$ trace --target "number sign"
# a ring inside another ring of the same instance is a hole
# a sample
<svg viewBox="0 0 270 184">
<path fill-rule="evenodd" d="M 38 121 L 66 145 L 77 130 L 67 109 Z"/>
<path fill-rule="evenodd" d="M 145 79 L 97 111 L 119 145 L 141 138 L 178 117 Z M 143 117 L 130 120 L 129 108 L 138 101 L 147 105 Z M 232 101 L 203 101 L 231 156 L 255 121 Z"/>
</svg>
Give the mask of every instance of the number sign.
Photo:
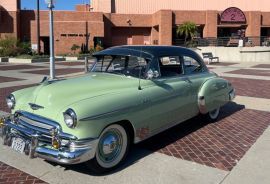
<svg viewBox="0 0 270 184">
<path fill-rule="evenodd" d="M 228 8 L 224 11 L 221 13 L 221 22 L 234 23 L 246 23 L 246 18 L 244 13 L 238 8 L 234 7 L 229 7 L 231 8 Z"/>
</svg>

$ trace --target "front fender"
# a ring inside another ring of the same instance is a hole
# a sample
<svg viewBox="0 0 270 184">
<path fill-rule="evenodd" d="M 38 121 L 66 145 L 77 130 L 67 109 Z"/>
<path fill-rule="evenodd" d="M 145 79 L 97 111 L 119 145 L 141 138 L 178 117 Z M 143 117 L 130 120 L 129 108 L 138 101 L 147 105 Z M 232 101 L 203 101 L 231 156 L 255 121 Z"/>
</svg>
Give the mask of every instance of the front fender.
<svg viewBox="0 0 270 184">
<path fill-rule="evenodd" d="M 228 81 L 224 79 L 219 77 L 214 77 L 216 78 L 211 78 L 205 81 L 202 85 L 199 91 L 198 98 L 198 104 L 200 112 L 200 113 L 205 114 L 213 110 L 226 104 L 230 100 L 229 95 L 230 91 L 234 90 L 233 89 L 233 88 Z"/>
<path fill-rule="evenodd" d="M 66 127 L 68 126 L 63 126 L 63 131 L 70 134 L 74 135 L 81 139 L 92 137 L 93 138 L 97 138 L 101 133 L 103 129 L 112 123 L 121 121 L 126 120 L 131 122 L 136 121 L 137 123 L 142 116 L 136 117 L 135 112 L 139 112 L 140 101 L 137 92 L 131 92 L 126 91 L 123 93 L 118 93 L 106 95 L 80 101 L 67 107 L 62 110 L 64 112 L 68 108 L 72 108 L 76 113 L 78 118 L 78 122 L 77 126 L 73 129 Z M 61 113 L 57 119 L 64 124 L 64 119 Z"/>
</svg>

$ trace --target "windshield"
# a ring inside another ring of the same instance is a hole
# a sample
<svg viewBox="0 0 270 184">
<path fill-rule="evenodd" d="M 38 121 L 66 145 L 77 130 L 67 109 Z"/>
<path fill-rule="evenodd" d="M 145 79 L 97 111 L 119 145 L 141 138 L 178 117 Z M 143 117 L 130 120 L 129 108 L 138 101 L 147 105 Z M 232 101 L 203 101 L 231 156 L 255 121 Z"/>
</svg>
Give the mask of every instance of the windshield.
<svg viewBox="0 0 270 184">
<path fill-rule="evenodd" d="M 138 78 L 144 78 L 147 65 L 147 60 L 143 58 L 132 56 L 104 56 L 97 58 L 96 62 L 93 67 L 91 71 L 94 72 L 101 72 L 117 74 L 121 75 L 130 76 Z"/>
</svg>

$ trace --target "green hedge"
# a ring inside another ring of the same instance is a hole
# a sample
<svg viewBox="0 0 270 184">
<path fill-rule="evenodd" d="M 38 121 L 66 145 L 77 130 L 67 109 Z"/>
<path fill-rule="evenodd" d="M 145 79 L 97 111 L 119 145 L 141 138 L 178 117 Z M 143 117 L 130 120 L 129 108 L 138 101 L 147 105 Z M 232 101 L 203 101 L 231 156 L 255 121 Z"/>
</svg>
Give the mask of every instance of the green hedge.
<svg viewBox="0 0 270 184">
<path fill-rule="evenodd" d="M 28 42 L 21 42 L 15 38 L 13 37 L 7 37 L 5 38 L 0 40 L 0 57 L 15 57 L 19 55 L 23 55 L 28 54 L 28 55 L 32 53 L 31 46 L 32 45 Z"/>
</svg>

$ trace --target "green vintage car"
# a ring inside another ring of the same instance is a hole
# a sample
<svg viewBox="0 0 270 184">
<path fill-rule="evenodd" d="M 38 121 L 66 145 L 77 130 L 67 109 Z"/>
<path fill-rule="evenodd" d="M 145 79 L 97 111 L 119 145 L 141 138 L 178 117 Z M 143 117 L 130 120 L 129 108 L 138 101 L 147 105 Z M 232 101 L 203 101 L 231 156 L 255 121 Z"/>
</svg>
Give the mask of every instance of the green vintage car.
<svg viewBox="0 0 270 184">
<path fill-rule="evenodd" d="M 234 89 L 228 81 L 209 71 L 200 56 L 193 51 L 185 48 L 169 46 L 120 46 L 107 49 L 94 54 L 95 62 L 89 66 L 89 73 L 81 76 L 68 79 L 50 80 L 45 80 L 38 86 L 17 91 L 7 96 L 7 105 L 12 111 L 11 116 L 1 119 L 1 134 L 4 145 L 10 146 L 16 151 L 27 155 L 31 158 L 38 157 L 54 162 L 64 164 L 75 164 L 85 162 L 93 170 L 100 173 L 111 170 L 123 162 L 131 145 L 138 143 L 156 134 L 198 115 L 202 114 L 211 121 L 215 121 L 218 117 L 220 107 L 234 98 L 235 94 Z"/>
</svg>

